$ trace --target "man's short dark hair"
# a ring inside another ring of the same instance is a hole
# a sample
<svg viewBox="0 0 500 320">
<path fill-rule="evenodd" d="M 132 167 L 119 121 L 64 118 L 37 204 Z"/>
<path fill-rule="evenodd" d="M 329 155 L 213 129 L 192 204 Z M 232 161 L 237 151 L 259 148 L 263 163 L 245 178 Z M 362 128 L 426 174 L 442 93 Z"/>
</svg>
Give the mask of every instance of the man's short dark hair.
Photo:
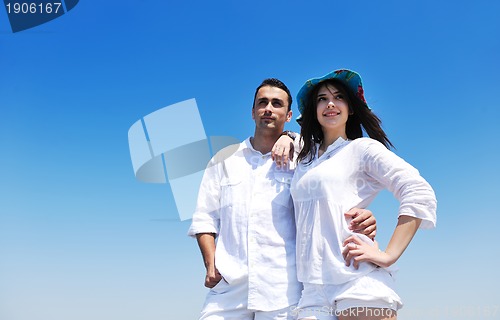
<svg viewBox="0 0 500 320">
<path fill-rule="evenodd" d="M 255 92 L 254 97 L 253 106 L 255 105 L 255 101 L 257 93 L 258 93 L 259 89 L 265 86 L 269 86 L 278 88 L 286 92 L 288 97 L 288 111 L 291 111 L 292 99 L 290 92 L 286 85 L 281 81 L 279 79 L 273 78 L 268 78 L 262 81 L 262 82 L 257 88 Z"/>
</svg>

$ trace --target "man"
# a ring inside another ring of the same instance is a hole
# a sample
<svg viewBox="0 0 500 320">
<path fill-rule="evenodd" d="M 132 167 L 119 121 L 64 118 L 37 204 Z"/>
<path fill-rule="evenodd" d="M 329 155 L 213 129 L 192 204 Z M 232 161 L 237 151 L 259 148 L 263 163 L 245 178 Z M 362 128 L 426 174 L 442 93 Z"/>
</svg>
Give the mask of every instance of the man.
<svg viewBox="0 0 500 320">
<path fill-rule="evenodd" d="M 252 118 L 255 122 L 255 134 L 238 145 L 230 146 L 220 151 L 210 162 L 205 171 L 198 197 L 197 206 L 188 235 L 196 236 L 206 268 L 205 286 L 211 289 L 207 296 L 200 319 L 236 319 L 277 320 L 293 318 L 293 307 L 299 301 L 302 285 L 297 281 L 295 262 L 295 226 L 293 206 L 289 190 L 294 164 L 289 162 L 286 166 L 277 167 L 270 156 L 273 145 L 283 132 L 285 123 L 290 121 L 292 100 L 289 90 L 281 81 L 272 78 L 264 80 L 256 90 L 252 111 Z M 370 211 L 353 209 L 348 213 L 353 219 L 354 228 L 365 228 L 363 233 L 374 234 L 375 223 Z"/>
</svg>

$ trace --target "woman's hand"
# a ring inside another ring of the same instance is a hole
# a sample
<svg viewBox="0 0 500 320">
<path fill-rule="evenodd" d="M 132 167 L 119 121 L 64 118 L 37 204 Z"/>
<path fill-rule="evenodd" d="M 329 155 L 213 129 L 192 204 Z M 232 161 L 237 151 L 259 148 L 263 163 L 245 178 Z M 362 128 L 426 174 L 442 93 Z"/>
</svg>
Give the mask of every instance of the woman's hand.
<svg viewBox="0 0 500 320">
<path fill-rule="evenodd" d="M 355 269 L 359 269 L 359 262 L 370 262 L 381 267 L 387 267 L 391 265 L 395 262 L 388 254 L 384 252 L 379 250 L 378 244 L 375 240 L 373 246 L 363 241 L 359 238 L 354 235 L 349 237 L 344 241 L 343 245 L 345 248 L 343 252 L 343 256 L 345 261 L 346 266 L 350 266 L 352 259 L 352 264 Z"/>
<path fill-rule="evenodd" d="M 377 241 L 372 245 L 364 242 L 356 236 L 351 236 L 346 239 L 343 244 L 345 247 L 343 254 L 347 266 L 351 265 L 351 260 L 353 260 L 353 265 L 357 270 L 359 263 L 365 261 L 373 263 L 381 267 L 388 267 L 396 262 L 408 246 L 419 227 L 421 223 L 421 219 L 410 216 L 402 215 L 398 219 L 398 223 L 390 240 L 385 251 L 379 251 Z"/>
</svg>

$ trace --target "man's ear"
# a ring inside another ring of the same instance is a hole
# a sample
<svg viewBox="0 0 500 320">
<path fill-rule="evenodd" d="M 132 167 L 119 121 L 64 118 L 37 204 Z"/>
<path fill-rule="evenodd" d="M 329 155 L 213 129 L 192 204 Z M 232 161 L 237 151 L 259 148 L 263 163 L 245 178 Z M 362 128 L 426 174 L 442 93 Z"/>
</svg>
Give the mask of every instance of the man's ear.
<svg viewBox="0 0 500 320">
<path fill-rule="evenodd" d="M 291 110 L 287 113 L 287 117 L 286 122 L 290 122 L 292 118 L 292 111 Z"/>
<path fill-rule="evenodd" d="M 255 116 L 254 113 L 255 109 L 253 106 L 251 110 L 252 115 L 252 119 L 255 120 Z"/>
</svg>

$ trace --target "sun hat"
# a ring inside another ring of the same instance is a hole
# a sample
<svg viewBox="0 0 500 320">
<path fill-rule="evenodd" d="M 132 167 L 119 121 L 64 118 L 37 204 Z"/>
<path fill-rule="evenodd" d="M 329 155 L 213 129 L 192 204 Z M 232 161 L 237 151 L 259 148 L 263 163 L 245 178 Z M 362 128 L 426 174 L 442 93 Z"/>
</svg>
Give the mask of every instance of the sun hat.
<svg viewBox="0 0 500 320">
<path fill-rule="evenodd" d="M 316 85 L 323 81 L 331 79 L 337 79 L 341 81 L 357 96 L 366 104 L 366 101 L 364 97 L 364 93 L 362 84 L 362 80 L 359 74 L 354 71 L 346 69 L 338 69 L 330 72 L 322 77 L 314 78 L 307 80 L 303 86 L 302 86 L 297 95 L 297 101 L 299 112 L 302 114 L 296 119 L 300 123 L 301 118 L 305 108 L 305 104 L 310 93 Z"/>
</svg>

